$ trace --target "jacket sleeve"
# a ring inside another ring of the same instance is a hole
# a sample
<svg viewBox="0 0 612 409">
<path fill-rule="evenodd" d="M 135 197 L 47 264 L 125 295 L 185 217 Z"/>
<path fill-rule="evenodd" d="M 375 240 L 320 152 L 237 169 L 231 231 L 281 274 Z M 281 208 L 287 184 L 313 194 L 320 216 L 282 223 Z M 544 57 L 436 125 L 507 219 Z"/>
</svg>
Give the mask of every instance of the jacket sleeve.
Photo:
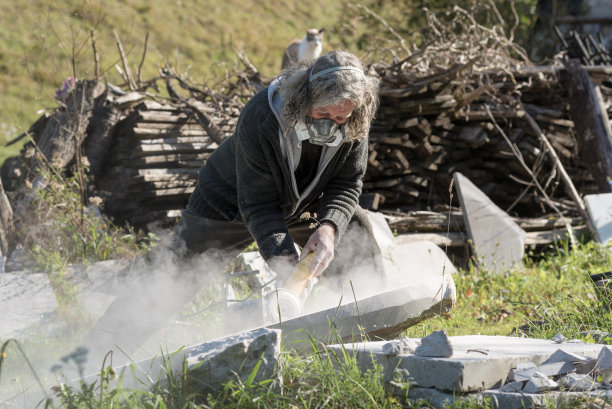
<svg viewBox="0 0 612 409">
<path fill-rule="evenodd" d="M 282 180 L 282 175 L 274 174 L 280 170 L 274 153 L 275 149 L 270 145 L 274 138 L 263 137 L 259 109 L 253 109 L 252 115 L 247 114 L 239 124 L 235 133 L 236 141 L 236 165 L 238 208 L 247 227 L 257 243 L 262 257 L 266 260 L 279 255 L 297 255 L 293 240 L 289 234 L 280 205 L 278 185 Z"/>
<path fill-rule="evenodd" d="M 342 166 L 326 186 L 321 201 L 321 205 L 319 217 L 320 222 L 328 221 L 335 226 L 338 240 L 342 237 L 352 217 L 358 202 L 359 197 L 361 193 L 363 184 L 362 179 L 367 169 L 368 140 L 366 138 L 354 142 Z"/>
</svg>

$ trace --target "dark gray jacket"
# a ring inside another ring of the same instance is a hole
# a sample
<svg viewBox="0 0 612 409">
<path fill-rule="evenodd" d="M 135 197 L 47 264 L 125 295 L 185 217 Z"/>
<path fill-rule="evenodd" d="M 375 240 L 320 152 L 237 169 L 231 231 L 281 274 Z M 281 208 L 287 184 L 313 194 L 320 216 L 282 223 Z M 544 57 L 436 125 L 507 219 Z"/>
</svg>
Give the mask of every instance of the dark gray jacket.
<svg viewBox="0 0 612 409">
<path fill-rule="evenodd" d="M 328 221 L 336 227 L 338 239 L 344 233 L 357 205 L 367 164 L 368 145 L 367 139 L 344 142 L 335 148 L 324 147 L 321 162 L 313 165 L 318 167 L 316 182 L 303 192 L 297 192 L 295 177 L 293 172 L 297 165 L 293 163 L 301 148 L 293 132 L 281 132 L 285 128 L 278 115 L 279 96 L 274 92 L 273 86 L 260 92 L 249 101 L 241 112 L 235 133 L 217 148 L 200 171 L 198 185 L 199 195 L 194 195 L 190 200 L 190 207 L 202 216 L 245 224 L 257 243 L 261 254 L 267 260 L 274 256 L 296 253 L 293 241 L 286 226 L 286 220 L 295 218 L 318 202 L 317 217 L 319 222 Z"/>
</svg>

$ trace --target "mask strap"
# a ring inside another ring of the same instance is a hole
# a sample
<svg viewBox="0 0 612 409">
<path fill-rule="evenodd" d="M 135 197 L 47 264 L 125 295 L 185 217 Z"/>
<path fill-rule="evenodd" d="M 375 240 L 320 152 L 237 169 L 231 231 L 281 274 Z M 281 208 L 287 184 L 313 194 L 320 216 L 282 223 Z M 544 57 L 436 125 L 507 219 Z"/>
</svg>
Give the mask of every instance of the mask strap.
<svg viewBox="0 0 612 409">
<path fill-rule="evenodd" d="M 360 68 L 352 66 L 335 66 L 337 67 L 333 67 L 320 71 L 313 75 L 312 72 L 312 68 L 310 69 L 309 76 L 309 82 L 311 82 L 315 79 L 317 78 L 336 71 L 343 70 L 350 70 L 358 72 L 364 75 L 363 71 Z"/>
</svg>

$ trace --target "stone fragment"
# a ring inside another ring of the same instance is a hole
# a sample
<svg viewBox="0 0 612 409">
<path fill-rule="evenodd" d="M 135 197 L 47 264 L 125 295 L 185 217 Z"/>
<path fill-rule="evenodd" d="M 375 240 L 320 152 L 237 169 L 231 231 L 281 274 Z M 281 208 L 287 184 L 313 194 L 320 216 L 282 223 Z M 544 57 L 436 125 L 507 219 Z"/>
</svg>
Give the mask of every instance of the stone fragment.
<svg viewBox="0 0 612 409">
<path fill-rule="evenodd" d="M 597 367 L 597 359 L 592 358 L 588 357 L 586 361 L 582 362 L 578 362 L 573 364 L 576 369 L 576 373 L 579 374 L 591 374 L 595 372 Z"/>
<path fill-rule="evenodd" d="M 599 373 L 607 383 L 612 381 L 612 350 L 609 346 L 604 346 L 601 350 L 597 358 L 597 365 Z"/>
<path fill-rule="evenodd" d="M 551 356 L 540 364 L 543 365 L 554 363 L 565 362 L 576 363 L 585 362 L 588 360 L 583 356 L 569 352 L 562 349 L 557 349 Z"/>
<path fill-rule="evenodd" d="M 510 216 L 496 205 L 466 177 L 457 171 L 453 176 L 455 183 L 468 234 L 479 266 L 492 272 L 503 273 L 510 269 L 521 268 L 526 234 L 514 221 Z"/>
<path fill-rule="evenodd" d="M 592 390 L 599 389 L 601 385 L 593 380 L 593 379 L 590 375 L 568 374 L 559 380 L 559 385 L 564 387 L 570 391 L 588 391 Z"/>
<path fill-rule="evenodd" d="M 383 345 L 382 350 L 383 354 L 391 356 L 401 356 L 405 355 L 414 354 L 417 347 L 418 347 L 419 343 L 412 339 L 406 337 L 399 340 L 395 340 L 387 343 Z"/>
<path fill-rule="evenodd" d="M 568 340 L 567 339 L 567 338 L 561 334 L 559 333 L 558 333 L 554 336 L 553 336 L 552 340 L 557 343 L 562 343 Z"/>
<path fill-rule="evenodd" d="M 561 375 L 576 371 L 575 365 L 571 362 L 568 361 L 564 362 L 557 362 L 539 365 L 536 371 L 547 376 L 554 376 Z"/>
<path fill-rule="evenodd" d="M 501 389 L 501 391 L 506 392 L 519 392 L 523 389 L 525 382 L 521 381 L 516 381 L 505 384 Z"/>
<path fill-rule="evenodd" d="M 281 335 L 280 330 L 275 330 L 263 328 L 236 335 L 211 342 L 203 343 L 200 347 L 191 349 L 186 356 L 187 368 L 190 378 L 199 391 L 214 392 L 220 391 L 228 381 L 240 379 L 243 383 L 257 367 L 257 371 L 253 381 L 255 382 L 276 377 L 276 380 L 280 380 L 277 369 L 280 352 L 280 343 Z"/>
<path fill-rule="evenodd" d="M 509 372 L 508 379 L 512 381 L 528 381 L 537 371 L 537 366 L 532 362 L 525 362 L 521 363 L 518 363 L 516 367 Z"/>
<path fill-rule="evenodd" d="M 554 381 L 550 379 L 545 375 L 538 372 L 536 372 L 527 382 L 523 390 L 524 393 L 539 393 L 557 388 L 558 384 Z"/>
<path fill-rule="evenodd" d="M 451 357 L 453 354 L 453 348 L 445 330 L 439 330 L 421 339 L 421 344 L 416 348 L 415 353 L 417 356 L 426 357 Z"/>
</svg>

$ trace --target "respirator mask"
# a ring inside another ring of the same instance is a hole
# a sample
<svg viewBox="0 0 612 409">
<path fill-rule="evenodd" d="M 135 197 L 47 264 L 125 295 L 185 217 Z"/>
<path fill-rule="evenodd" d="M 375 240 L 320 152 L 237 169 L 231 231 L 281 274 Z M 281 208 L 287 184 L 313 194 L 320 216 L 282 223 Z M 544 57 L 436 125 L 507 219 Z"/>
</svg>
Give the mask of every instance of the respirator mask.
<svg viewBox="0 0 612 409">
<path fill-rule="evenodd" d="M 344 126 L 338 124 L 332 120 L 323 118 L 319 119 L 315 119 L 307 116 L 304 121 L 298 122 L 295 127 L 296 134 L 299 141 L 307 140 L 311 143 L 317 145 L 338 146 L 343 140 L 345 136 Z"/>
</svg>

